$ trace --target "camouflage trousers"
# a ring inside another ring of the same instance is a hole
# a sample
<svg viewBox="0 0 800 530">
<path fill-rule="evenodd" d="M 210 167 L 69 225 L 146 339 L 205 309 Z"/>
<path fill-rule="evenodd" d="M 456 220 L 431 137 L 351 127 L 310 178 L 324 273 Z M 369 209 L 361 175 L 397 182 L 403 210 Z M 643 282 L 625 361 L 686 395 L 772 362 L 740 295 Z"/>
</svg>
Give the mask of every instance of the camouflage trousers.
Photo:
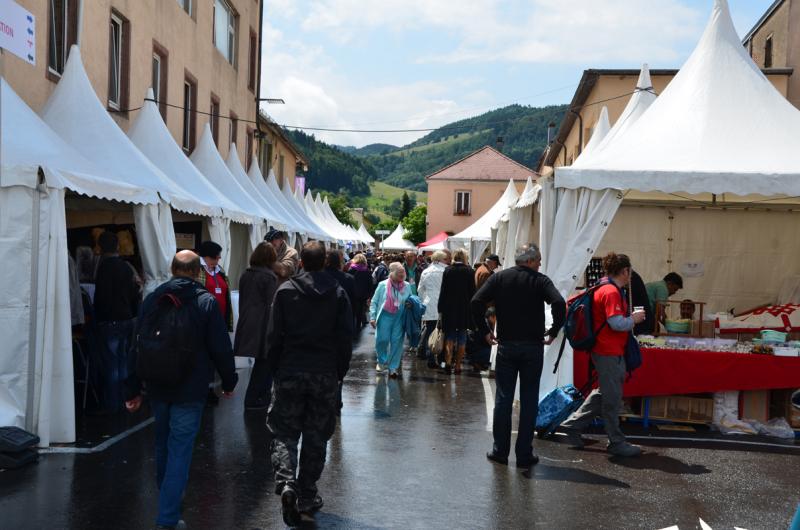
<svg viewBox="0 0 800 530">
<path fill-rule="evenodd" d="M 320 477 L 326 460 L 326 446 L 335 429 L 338 403 L 338 381 L 335 374 L 297 373 L 280 376 L 273 382 L 273 394 L 267 420 L 268 427 L 273 437 L 270 445 L 271 459 L 275 477 L 276 493 L 280 494 L 284 485 L 288 483 L 296 487 L 301 498 L 313 498 L 317 493 L 316 483 Z M 299 473 L 298 468 L 298 443 L 302 435 L 302 446 L 299 457 Z"/>
</svg>

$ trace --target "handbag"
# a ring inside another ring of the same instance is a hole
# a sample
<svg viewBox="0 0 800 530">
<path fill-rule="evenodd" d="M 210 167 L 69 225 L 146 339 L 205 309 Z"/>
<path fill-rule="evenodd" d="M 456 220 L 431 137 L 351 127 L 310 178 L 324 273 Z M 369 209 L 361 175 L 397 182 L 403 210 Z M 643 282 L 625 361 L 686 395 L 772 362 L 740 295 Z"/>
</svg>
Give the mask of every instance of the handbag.
<svg viewBox="0 0 800 530">
<path fill-rule="evenodd" d="M 631 331 L 631 333 L 629 333 L 625 349 L 624 357 L 628 379 L 630 379 L 633 371 L 642 365 L 642 359 L 640 347 L 638 341 Z"/>
<path fill-rule="evenodd" d="M 444 348 L 444 332 L 442 328 L 441 317 L 437 322 L 436 328 L 432 331 L 428 339 L 428 346 L 433 356 L 438 357 L 442 352 Z"/>
</svg>

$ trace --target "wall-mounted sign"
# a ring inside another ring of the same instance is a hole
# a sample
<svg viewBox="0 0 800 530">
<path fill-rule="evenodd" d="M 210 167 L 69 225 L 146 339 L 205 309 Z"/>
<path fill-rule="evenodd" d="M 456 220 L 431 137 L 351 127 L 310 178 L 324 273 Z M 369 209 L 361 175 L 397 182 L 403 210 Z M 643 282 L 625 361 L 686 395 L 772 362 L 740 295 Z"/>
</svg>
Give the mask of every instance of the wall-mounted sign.
<svg viewBox="0 0 800 530">
<path fill-rule="evenodd" d="M 195 234 L 191 233 L 175 233 L 176 245 L 177 249 L 186 250 L 192 250 L 197 248 L 195 237 Z"/>
<path fill-rule="evenodd" d="M 35 17 L 29 12 L 12 0 L 0 0 L 0 48 L 5 49 L 35 66 Z"/>
<path fill-rule="evenodd" d="M 305 177 L 297 176 L 295 178 L 295 190 L 300 189 L 301 194 L 305 195 Z"/>
</svg>

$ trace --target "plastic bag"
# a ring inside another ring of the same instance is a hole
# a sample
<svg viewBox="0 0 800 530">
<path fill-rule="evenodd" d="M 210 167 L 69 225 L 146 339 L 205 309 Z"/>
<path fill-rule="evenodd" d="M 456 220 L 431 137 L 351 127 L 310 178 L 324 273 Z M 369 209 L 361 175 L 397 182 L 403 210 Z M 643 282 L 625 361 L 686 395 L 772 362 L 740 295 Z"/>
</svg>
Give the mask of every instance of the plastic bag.
<svg viewBox="0 0 800 530">
<path fill-rule="evenodd" d="M 756 422 L 757 421 L 752 422 L 754 427 L 758 429 L 758 433 L 764 435 L 785 439 L 794 439 L 795 435 L 793 430 L 785 418 L 781 417 L 779 418 L 773 418 L 766 423 Z"/>
</svg>

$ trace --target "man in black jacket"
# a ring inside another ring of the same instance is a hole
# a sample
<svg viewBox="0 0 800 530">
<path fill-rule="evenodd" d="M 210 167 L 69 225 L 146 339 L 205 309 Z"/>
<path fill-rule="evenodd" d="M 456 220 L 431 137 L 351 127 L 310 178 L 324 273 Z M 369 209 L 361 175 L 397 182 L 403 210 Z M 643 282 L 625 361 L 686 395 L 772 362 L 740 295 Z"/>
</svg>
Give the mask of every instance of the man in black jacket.
<svg viewBox="0 0 800 530">
<path fill-rule="evenodd" d="M 176 298 L 186 305 L 192 329 L 181 336 L 193 338 L 190 345 L 195 357 L 181 383 L 172 385 L 159 384 L 143 381 L 155 417 L 157 482 L 159 489 L 159 508 L 156 529 L 180 527 L 180 505 L 188 479 L 194 442 L 198 431 L 213 368 L 219 372 L 222 380 L 223 395 L 230 396 L 238 380 L 227 326 L 218 308 L 216 299 L 196 280 L 200 272 L 200 257 L 190 251 L 181 251 L 173 258 L 172 269 L 173 278 L 159 287 L 144 300 L 140 316 L 140 324 L 144 315 L 150 315 L 165 296 Z M 139 409 L 142 401 L 142 384 L 135 370 L 131 370 L 131 375 L 128 380 L 128 400 L 125 405 L 131 413 Z M 134 351 L 131 366 L 136 367 L 136 355 Z"/>
<path fill-rule="evenodd" d="M 271 459 L 275 475 L 276 493 L 280 495 L 284 522 L 290 526 L 298 525 L 301 514 L 310 514 L 322 507 L 322 499 L 317 493 L 316 483 L 323 471 L 326 455 L 326 445 L 335 428 L 338 396 L 338 383 L 347 373 L 352 352 L 352 313 L 346 293 L 331 276 L 323 271 L 326 256 L 324 246 L 317 240 L 305 244 L 301 252 L 303 272 L 281 285 L 277 291 L 269 324 L 267 361 L 274 375 L 274 399 L 268 415 L 268 427 L 272 434 Z M 301 434 L 303 438 L 298 470 L 297 446 Z"/>
<path fill-rule="evenodd" d="M 516 266 L 491 275 L 472 299 L 471 305 L 474 321 L 488 344 L 499 343 L 496 361 L 496 393 L 493 424 L 494 447 L 486 458 L 496 463 L 507 465 L 511 436 L 511 416 L 517 377 L 520 381 L 520 411 L 518 435 L 515 450 L 517 467 L 527 469 L 539 462 L 532 450 L 535 421 L 538 414 L 539 386 L 543 365 L 543 345 L 552 343 L 564 323 L 566 312 L 566 303 L 548 277 L 538 272 L 541 262 L 541 254 L 534 244 L 517 249 L 515 256 Z M 489 302 L 494 302 L 497 321 L 497 336 L 488 328 L 484 315 Z M 549 330 L 545 330 L 545 302 L 551 305 L 553 324 Z"/>
</svg>

